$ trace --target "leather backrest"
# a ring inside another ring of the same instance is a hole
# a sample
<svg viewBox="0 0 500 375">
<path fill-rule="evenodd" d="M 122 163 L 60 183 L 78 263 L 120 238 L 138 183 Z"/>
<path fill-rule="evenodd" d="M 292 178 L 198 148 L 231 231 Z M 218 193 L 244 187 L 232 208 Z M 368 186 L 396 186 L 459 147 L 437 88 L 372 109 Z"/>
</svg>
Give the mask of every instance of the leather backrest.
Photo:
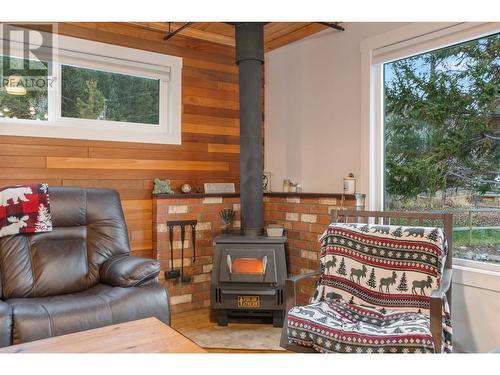
<svg viewBox="0 0 500 375">
<path fill-rule="evenodd" d="M 3 298 L 41 297 L 69 293 L 86 290 L 99 282 L 99 266 L 111 256 L 130 253 L 128 233 L 118 193 L 110 189 L 88 189 L 61 187 L 50 187 L 49 190 L 53 228 L 52 232 L 33 234 L 22 234 L 0 238 L 0 274 Z"/>
<path fill-rule="evenodd" d="M 394 309 L 401 308 L 405 310 L 428 310 L 430 306 L 430 292 L 439 286 L 446 254 L 446 242 L 443 231 L 439 228 L 425 227 L 408 227 L 392 225 L 355 224 L 331 224 L 321 238 L 321 265 L 322 273 L 315 300 L 342 299 L 350 303 L 363 304 Z"/>
</svg>

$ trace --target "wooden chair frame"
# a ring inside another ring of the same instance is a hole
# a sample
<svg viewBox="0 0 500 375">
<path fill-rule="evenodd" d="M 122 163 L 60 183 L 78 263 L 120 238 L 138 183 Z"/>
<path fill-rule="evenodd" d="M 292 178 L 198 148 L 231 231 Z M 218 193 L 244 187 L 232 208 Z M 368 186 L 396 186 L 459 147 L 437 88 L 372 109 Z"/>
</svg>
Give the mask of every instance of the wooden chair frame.
<svg viewBox="0 0 500 375">
<path fill-rule="evenodd" d="M 386 225 L 425 226 L 439 227 L 443 229 L 448 245 L 448 250 L 442 275 L 439 288 L 431 292 L 430 311 L 430 326 L 435 348 L 437 353 L 441 353 L 442 327 L 442 314 L 444 299 L 445 295 L 451 309 L 452 260 L 452 241 L 453 221 L 452 214 L 448 213 L 399 212 L 378 211 L 336 210 L 331 212 L 331 222 L 341 222 L 366 223 Z M 290 351 L 306 353 L 307 352 L 316 352 L 311 348 L 288 343 L 287 329 L 287 315 L 289 310 L 293 307 L 297 305 L 297 288 L 300 281 L 308 278 L 321 276 L 321 271 L 316 272 L 292 276 L 285 281 L 285 300 L 286 306 L 284 323 L 281 337 L 280 346 Z"/>
</svg>

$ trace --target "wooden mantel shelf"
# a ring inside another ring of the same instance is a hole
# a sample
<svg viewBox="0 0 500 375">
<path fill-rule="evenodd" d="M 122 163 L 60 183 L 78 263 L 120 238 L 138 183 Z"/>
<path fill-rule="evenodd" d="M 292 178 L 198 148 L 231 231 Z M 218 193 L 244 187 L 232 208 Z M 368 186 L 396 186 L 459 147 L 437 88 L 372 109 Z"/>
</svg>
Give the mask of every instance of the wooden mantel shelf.
<svg viewBox="0 0 500 375">
<path fill-rule="evenodd" d="M 273 197 L 291 197 L 314 198 L 318 198 L 355 199 L 355 195 L 351 194 L 331 193 L 300 193 L 292 192 L 288 193 L 280 192 L 271 192 L 269 193 L 264 193 L 264 196 Z M 153 195 L 153 198 L 158 199 L 172 199 L 195 198 L 217 197 L 230 198 L 238 197 L 241 195 L 238 193 L 197 193 L 183 194 L 178 193 L 174 194 L 163 194 Z M 365 198 L 365 193 L 361 195 Z"/>
<path fill-rule="evenodd" d="M 264 193 L 264 196 L 277 197 L 291 197 L 314 198 L 330 198 L 343 199 L 341 198 L 350 199 L 355 199 L 355 194 L 329 193 L 307 193 L 303 192 L 301 193 L 291 192 L 287 193 L 283 192 L 272 192 L 270 193 Z M 365 198 L 365 193 L 361 195 Z"/>
<path fill-rule="evenodd" d="M 153 195 L 154 200 L 155 199 L 175 199 L 198 198 L 217 197 L 230 198 L 237 198 L 241 195 L 238 193 L 192 193 L 186 194 L 180 193 L 176 193 L 174 194 L 161 194 Z"/>
</svg>

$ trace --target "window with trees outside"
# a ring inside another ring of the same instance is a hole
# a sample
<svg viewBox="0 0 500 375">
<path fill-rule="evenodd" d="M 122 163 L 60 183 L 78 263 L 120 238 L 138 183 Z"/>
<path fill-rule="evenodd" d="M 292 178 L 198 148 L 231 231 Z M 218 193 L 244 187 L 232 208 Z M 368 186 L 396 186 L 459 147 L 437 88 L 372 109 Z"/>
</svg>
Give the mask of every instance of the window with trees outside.
<svg viewBox="0 0 500 375">
<path fill-rule="evenodd" d="M 454 257 L 478 261 L 486 261 L 500 264 L 500 33 L 384 64 L 383 69 L 384 77 L 385 203 L 385 208 L 390 210 L 435 211 L 452 211 L 454 215 L 453 252 Z"/>
<path fill-rule="evenodd" d="M 61 117 L 97 120 L 104 120 L 152 125 L 159 125 L 159 80 L 77 67 L 66 65 L 61 65 Z M 47 84 L 37 89 L 28 89 L 14 93 L 9 90 L 0 90 L 0 117 L 7 119 L 22 119 L 44 121 L 49 120 L 48 101 L 49 94 Z M 9 74 L 9 66 L 18 63 L 22 65 L 27 63 L 21 59 L 2 56 L 2 63 L 6 72 L 12 80 L 17 76 L 21 79 L 33 73 L 16 70 L 15 76 Z M 48 68 L 45 66 L 45 74 L 48 75 Z M 20 85 L 15 87 L 24 87 Z"/>
<path fill-rule="evenodd" d="M 181 58 L 73 38 L 59 37 L 59 49 L 55 52 L 58 58 L 50 63 L 38 60 L 35 72 L 32 60 L 25 59 L 22 52 L 8 56 L 0 56 L 2 83 L 0 90 L 0 134 L 117 141 L 174 144 L 180 144 L 181 82 Z"/>
<path fill-rule="evenodd" d="M 61 68 L 61 117 L 100 120 L 105 120 L 148 125 L 159 125 L 159 105 L 160 83 L 159 79 L 153 79 L 64 65 Z"/>
</svg>

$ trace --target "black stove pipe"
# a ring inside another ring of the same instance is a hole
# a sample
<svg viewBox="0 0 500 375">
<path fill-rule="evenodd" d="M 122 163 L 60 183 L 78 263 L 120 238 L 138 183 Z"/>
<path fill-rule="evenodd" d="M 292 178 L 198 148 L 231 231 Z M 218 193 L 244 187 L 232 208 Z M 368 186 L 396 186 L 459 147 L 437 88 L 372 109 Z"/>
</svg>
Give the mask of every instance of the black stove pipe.
<svg viewBox="0 0 500 375">
<path fill-rule="evenodd" d="M 264 23 L 235 23 L 236 61 L 239 67 L 240 130 L 240 189 L 241 211 L 241 226 L 243 235 L 256 236 L 263 234 L 264 223 L 262 178 L 263 164 L 262 158 L 263 154 L 262 119 L 262 65 L 264 61 L 264 46 L 263 29 Z"/>
</svg>

